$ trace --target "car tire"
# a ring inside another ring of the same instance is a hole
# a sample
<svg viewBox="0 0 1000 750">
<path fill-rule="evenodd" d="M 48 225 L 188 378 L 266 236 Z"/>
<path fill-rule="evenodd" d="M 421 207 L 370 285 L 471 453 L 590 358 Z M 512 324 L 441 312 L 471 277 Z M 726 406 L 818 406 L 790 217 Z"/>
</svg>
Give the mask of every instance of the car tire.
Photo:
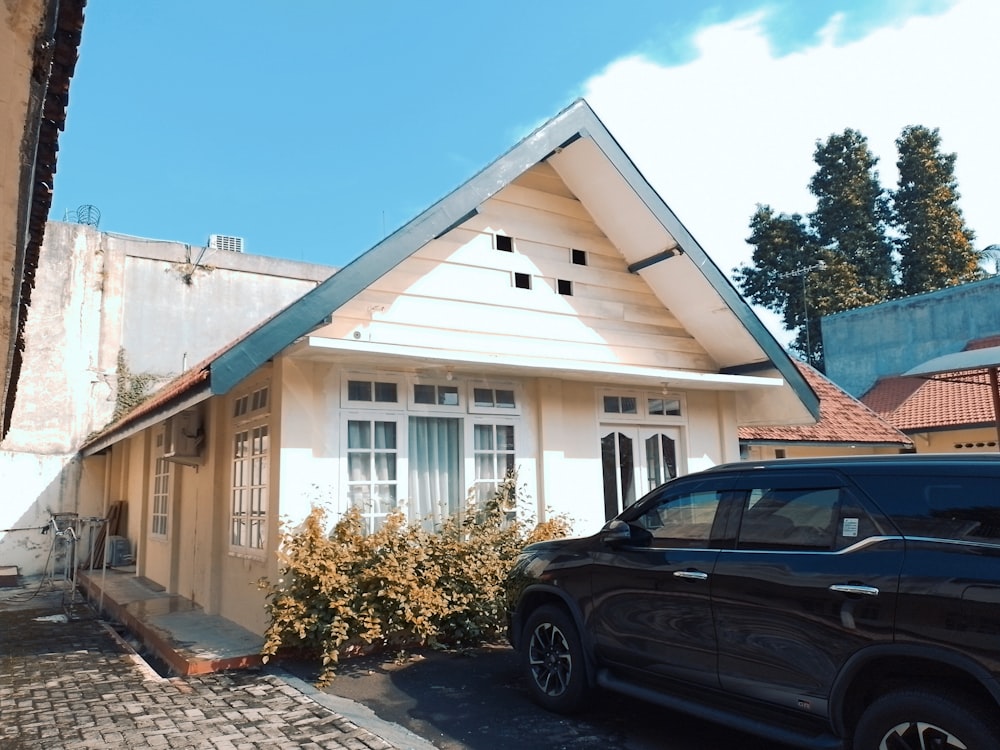
<svg viewBox="0 0 1000 750">
<path fill-rule="evenodd" d="M 991 712 L 977 710 L 976 706 L 930 690 L 918 689 L 892 691 L 875 701 L 862 715 L 856 729 L 853 750 L 920 750 L 933 747 L 943 750 L 992 750 L 1000 747 L 1000 728 L 991 718 Z"/>
<path fill-rule="evenodd" d="M 524 632 L 522 662 L 532 698 L 545 709 L 559 713 L 575 713 L 586 705 L 588 686 L 582 644 L 576 625 L 566 611 L 556 606 L 545 605 L 534 611 L 527 620 Z"/>
</svg>

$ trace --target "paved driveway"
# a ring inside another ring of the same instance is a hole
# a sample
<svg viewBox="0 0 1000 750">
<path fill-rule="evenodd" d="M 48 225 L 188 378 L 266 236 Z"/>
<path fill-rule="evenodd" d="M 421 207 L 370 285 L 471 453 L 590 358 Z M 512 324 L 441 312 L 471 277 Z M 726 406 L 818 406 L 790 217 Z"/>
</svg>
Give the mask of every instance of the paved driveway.
<svg viewBox="0 0 1000 750">
<path fill-rule="evenodd" d="M 114 632 L 97 620 L 90 608 L 52 587 L 44 591 L 6 590 L 0 595 L 0 747 L 5 750 L 40 749 L 172 748 L 244 750 L 255 748 L 317 748 L 389 750 L 396 748 L 432 749 L 430 744 L 350 704 L 322 694 L 304 682 L 269 673 L 234 672 L 195 677 L 164 679 L 132 652 Z"/>
<path fill-rule="evenodd" d="M 520 674 L 513 651 L 507 646 L 477 648 L 464 653 L 438 652 L 364 658 L 343 663 L 331 685 L 324 691 L 366 705 L 383 719 L 401 725 L 432 742 L 441 750 L 684 750 L 705 750 L 709 748 L 739 748 L 743 750 L 788 750 L 784 746 L 732 731 L 648 704 L 611 693 L 599 694 L 591 709 L 581 716 L 563 717 L 542 710 L 531 701 Z M 315 676 L 315 665 L 286 663 L 284 667 L 307 681 Z"/>
</svg>

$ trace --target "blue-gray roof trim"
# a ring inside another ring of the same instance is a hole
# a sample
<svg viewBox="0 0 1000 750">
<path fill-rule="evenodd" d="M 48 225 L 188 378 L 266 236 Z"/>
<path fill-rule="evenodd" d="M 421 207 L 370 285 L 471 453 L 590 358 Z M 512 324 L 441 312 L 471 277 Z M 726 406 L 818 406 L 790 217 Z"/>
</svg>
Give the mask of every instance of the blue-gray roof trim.
<svg viewBox="0 0 1000 750">
<path fill-rule="evenodd" d="M 211 389 L 214 394 L 224 394 L 250 374 L 427 243 L 461 223 L 485 201 L 554 152 L 585 136 L 593 140 L 645 205 L 696 264 L 813 416 L 819 419 L 819 401 L 789 357 L 736 290 L 657 193 L 587 103 L 581 98 L 544 124 L 460 186 L 219 355 L 211 365 Z"/>
</svg>

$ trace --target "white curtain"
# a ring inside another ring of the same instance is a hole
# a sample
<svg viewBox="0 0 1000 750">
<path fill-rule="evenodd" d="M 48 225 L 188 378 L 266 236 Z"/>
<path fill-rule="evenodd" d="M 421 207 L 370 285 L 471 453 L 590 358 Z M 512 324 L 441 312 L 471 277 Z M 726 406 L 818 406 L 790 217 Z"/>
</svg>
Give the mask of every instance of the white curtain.
<svg viewBox="0 0 1000 750">
<path fill-rule="evenodd" d="M 462 492 L 460 478 L 461 456 L 461 420 L 453 418 L 411 417 L 409 421 L 409 489 L 411 509 L 416 516 L 429 526 L 438 526 L 447 515 L 457 512 L 461 506 Z"/>
</svg>

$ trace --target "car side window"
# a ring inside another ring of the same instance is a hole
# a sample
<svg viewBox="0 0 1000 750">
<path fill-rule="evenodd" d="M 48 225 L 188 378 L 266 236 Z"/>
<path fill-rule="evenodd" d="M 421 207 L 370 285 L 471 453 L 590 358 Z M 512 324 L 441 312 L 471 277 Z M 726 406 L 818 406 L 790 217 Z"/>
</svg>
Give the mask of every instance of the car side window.
<svg viewBox="0 0 1000 750">
<path fill-rule="evenodd" d="M 706 488 L 676 493 L 668 493 L 630 522 L 651 534 L 650 546 L 659 547 L 674 547 L 697 548 L 708 546 L 712 535 L 712 531 L 723 493 L 715 489 Z"/>
<path fill-rule="evenodd" d="M 947 475 L 939 473 L 934 475 L 861 476 L 856 480 L 895 521 L 904 535 L 922 537 L 995 543 L 1000 542 L 1000 487 L 996 476 Z"/>
<path fill-rule="evenodd" d="M 877 532 L 875 525 L 848 489 L 839 486 L 811 487 L 756 487 L 746 493 L 737 543 L 739 549 L 775 550 L 826 551 L 843 548 Z"/>
</svg>

